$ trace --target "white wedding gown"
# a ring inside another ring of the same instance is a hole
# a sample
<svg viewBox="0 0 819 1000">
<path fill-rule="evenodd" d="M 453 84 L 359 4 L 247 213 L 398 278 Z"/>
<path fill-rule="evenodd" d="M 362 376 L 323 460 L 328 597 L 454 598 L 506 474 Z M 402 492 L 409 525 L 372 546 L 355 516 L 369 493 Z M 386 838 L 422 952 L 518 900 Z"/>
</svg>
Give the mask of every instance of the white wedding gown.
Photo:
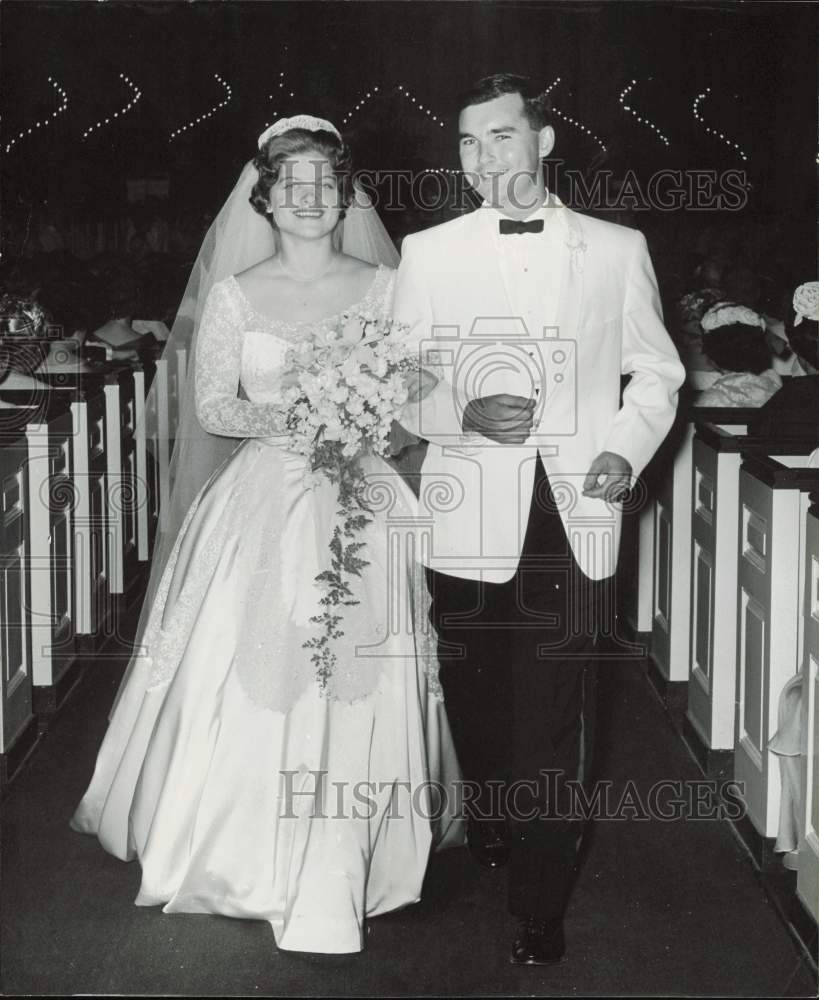
<svg viewBox="0 0 819 1000">
<path fill-rule="evenodd" d="M 362 949 L 364 919 L 418 901 L 430 849 L 462 841 L 462 824 L 449 812 L 434 816 L 442 801 L 453 805 L 457 766 L 435 672 L 434 637 L 426 632 L 427 598 L 419 566 L 402 558 L 413 497 L 386 462 L 369 458 L 373 519 L 362 535 L 368 564 L 354 584 L 358 605 L 344 609 L 344 637 L 334 642 L 337 660 L 328 688 L 321 690 L 304 641 L 317 633 L 309 619 L 319 611 L 316 574 L 328 567 L 337 489 L 326 481 L 312 489 L 304 484 L 305 460 L 275 443 L 280 413 L 271 405 L 287 344 L 331 330 L 334 318 L 308 325 L 279 323 L 254 311 L 233 277 L 213 286 L 199 332 L 197 383 L 201 417 L 208 430 L 245 439 L 201 491 L 189 512 L 166 568 L 135 660 L 115 706 L 89 788 L 71 821 L 74 829 L 97 835 L 105 849 L 123 860 L 138 858 L 143 871 L 137 905 L 164 905 L 164 912 L 211 913 L 268 920 L 280 948 L 316 952 L 353 952 Z M 355 312 L 371 315 L 390 308 L 394 272 L 382 267 Z M 445 788 L 443 799 L 430 784 Z"/>
</svg>

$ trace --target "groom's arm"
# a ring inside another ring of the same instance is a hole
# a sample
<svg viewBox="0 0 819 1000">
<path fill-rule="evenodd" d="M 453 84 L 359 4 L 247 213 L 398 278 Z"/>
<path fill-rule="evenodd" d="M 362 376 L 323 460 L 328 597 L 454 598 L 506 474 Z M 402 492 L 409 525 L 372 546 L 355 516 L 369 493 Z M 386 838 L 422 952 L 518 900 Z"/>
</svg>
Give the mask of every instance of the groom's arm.
<svg viewBox="0 0 819 1000">
<path fill-rule="evenodd" d="M 677 405 L 678 391 L 686 375 L 675 347 L 664 326 L 657 283 L 644 237 L 636 232 L 635 246 L 629 270 L 624 298 L 621 357 L 621 373 L 631 376 L 623 395 L 622 406 L 614 420 L 603 450 L 623 457 L 630 463 L 632 476 L 638 477 L 667 434 L 673 422 Z"/>
</svg>

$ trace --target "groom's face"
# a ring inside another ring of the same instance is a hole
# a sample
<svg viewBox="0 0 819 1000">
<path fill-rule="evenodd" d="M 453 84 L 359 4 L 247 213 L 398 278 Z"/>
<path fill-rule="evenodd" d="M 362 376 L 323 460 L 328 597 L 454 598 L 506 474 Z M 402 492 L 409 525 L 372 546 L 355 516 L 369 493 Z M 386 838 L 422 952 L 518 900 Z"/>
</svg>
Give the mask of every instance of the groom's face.
<svg viewBox="0 0 819 1000">
<path fill-rule="evenodd" d="M 532 127 L 525 113 L 523 98 L 516 93 L 503 95 L 490 101 L 463 108 L 459 118 L 459 149 L 462 168 L 469 182 L 489 204 L 514 217 L 524 217 L 542 205 L 545 195 L 541 159 L 550 153 L 554 142 L 554 132 L 549 126 L 538 131 Z"/>
</svg>

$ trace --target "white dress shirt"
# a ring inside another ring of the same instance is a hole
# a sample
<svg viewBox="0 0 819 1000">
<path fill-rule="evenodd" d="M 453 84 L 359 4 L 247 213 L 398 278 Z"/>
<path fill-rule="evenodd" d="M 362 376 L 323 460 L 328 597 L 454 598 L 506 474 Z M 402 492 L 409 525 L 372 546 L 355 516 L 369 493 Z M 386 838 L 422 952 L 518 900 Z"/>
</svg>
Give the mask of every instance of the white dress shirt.
<svg viewBox="0 0 819 1000">
<path fill-rule="evenodd" d="M 563 256 L 567 251 L 566 243 L 568 227 L 563 206 L 557 196 L 551 194 L 541 207 L 526 218 L 526 222 L 541 220 L 545 223 L 541 233 L 500 234 L 499 221 L 509 218 L 485 203 L 481 210 L 484 225 L 495 251 L 510 307 L 510 316 L 519 317 L 523 320 L 530 336 L 538 339 L 557 335 L 555 328 L 558 311 Z M 538 393 L 540 389 L 537 371 L 533 370 Z"/>
<path fill-rule="evenodd" d="M 539 209 L 527 217 L 526 221 L 543 220 L 544 226 L 542 233 L 529 233 L 500 235 L 499 221 L 509 218 L 488 205 L 483 205 L 482 214 L 496 252 L 513 315 L 522 317 L 531 336 L 542 336 L 544 327 L 554 326 L 559 301 L 562 256 L 566 253 L 567 226 L 562 203 L 553 194 Z"/>
</svg>

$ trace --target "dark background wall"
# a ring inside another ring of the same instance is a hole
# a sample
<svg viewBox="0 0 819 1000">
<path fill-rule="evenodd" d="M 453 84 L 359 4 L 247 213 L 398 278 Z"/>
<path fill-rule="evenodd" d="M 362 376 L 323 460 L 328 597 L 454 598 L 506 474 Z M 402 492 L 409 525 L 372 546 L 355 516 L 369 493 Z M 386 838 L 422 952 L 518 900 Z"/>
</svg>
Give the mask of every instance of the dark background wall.
<svg viewBox="0 0 819 1000">
<path fill-rule="evenodd" d="M 4 212 L 14 214 L 46 199 L 56 212 L 111 212 L 126 199 L 126 178 L 168 173 L 176 203 L 219 206 L 266 123 L 281 115 L 310 110 L 340 122 L 361 97 L 377 85 L 380 92 L 349 123 L 359 165 L 375 169 L 457 167 L 452 116 L 456 92 L 482 74 L 506 69 L 531 74 L 547 84 L 562 77 L 553 94 L 557 109 L 585 125 L 609 146 L 607 158 L 594 160 L 600 146 L 564 118 L 558 122 L 556 156 L 579 170 L 610 169 L 621 177 L 628 168 L 644 179 L 659 169 L 745 169 L 751 185 L 746 211 L 779 216 L 799 239 L 813 239 L 816 216 L 817 124 L 817 11 L 810 3 L 626 3 L 272 2 L 46 2 L 7 0 L 0 7 Z M 119 73 L 124 71 L 143 91 L 136 108 L 82 139 L 84 130 L 131 100 Z M 59 106 L 48 77 L 58 80 L 68 95 L 67 111 L 4 151 L 8 142 Z M 632 78 L 638 81 L 629 103 L 669 137 L 669 148 L 621 107 L 617 97 Z M 706 122 L 741 146 L 748 161 L 693 119 L 692 102 L 707 86 L 712 89 L 701 110 Z M 226 98 L 215 72 L 233 88 L 229 104 L 172 142 L 170 133 Z M 448 124 L 443 129 L 400 94 L 399 84 Z"/>
</svg>

